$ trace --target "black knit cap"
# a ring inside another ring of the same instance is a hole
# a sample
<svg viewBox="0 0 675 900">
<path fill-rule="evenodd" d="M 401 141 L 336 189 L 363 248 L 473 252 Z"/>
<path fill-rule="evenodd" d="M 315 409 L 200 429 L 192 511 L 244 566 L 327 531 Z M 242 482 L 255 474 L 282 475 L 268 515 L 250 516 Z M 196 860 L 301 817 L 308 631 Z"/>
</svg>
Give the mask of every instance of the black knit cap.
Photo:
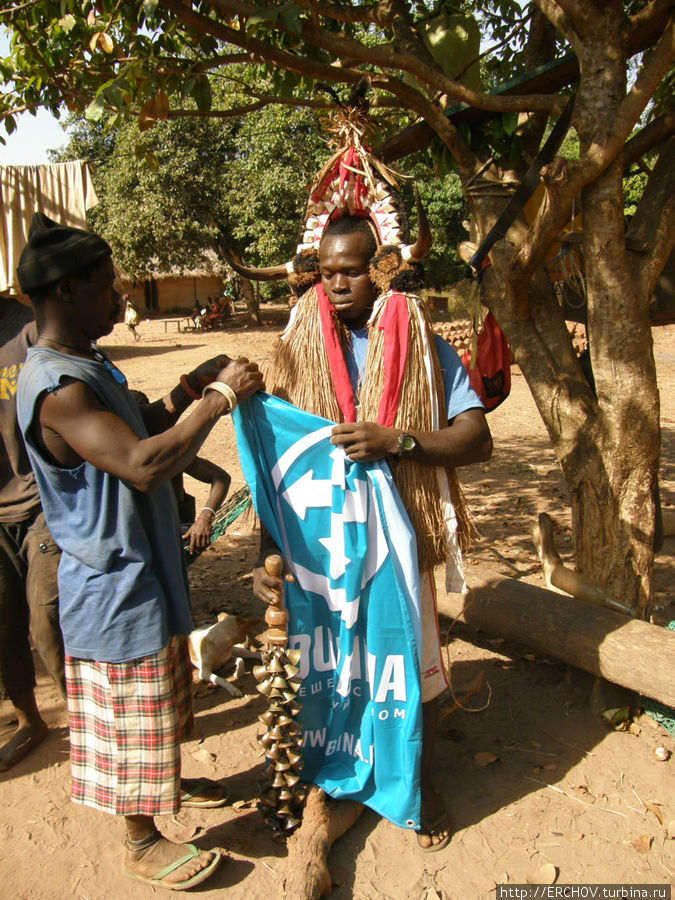
<svg viewBox="0 0 675 900">
<path fill-rule="evenodd" d="M 36 212 L 31 222 L 28 240 L 22 252 L 17 269 L 18 280 L 23 292 L 29 294 L 44 288 L 65 276 L 74 274 L 113 253 L 110 245 L 98 235 L 79 228 L 59 224 L 40 212 Z"/>
</svg>

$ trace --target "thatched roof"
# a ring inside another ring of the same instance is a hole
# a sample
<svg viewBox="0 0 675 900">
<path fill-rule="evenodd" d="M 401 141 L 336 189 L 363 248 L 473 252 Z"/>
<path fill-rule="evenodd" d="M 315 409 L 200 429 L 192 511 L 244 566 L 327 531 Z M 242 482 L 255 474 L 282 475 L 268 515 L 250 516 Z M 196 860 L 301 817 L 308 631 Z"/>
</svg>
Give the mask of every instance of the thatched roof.
<svg viewBox="0 0 675 900">
<path fill-rule="evenodd" d="M 169 269 L 162 269 L 157 265 L 153 265 L 154 260 L 150 259 L 150 272 L 144 277 L 158 280 L 163 280 L 171 278 L 182 278 L 191 279 L 215 277 L 220 278 L 232 277 L 235 273 L 222 258 L 213 249 L 207 249 L 202 252 L 203 264 L 195 268 L 188 269 L 188 267 L 174 266 Z M 127 281 L 136 281 L 140 280 L 118 268 L 120 279 Z"/>
</svg>

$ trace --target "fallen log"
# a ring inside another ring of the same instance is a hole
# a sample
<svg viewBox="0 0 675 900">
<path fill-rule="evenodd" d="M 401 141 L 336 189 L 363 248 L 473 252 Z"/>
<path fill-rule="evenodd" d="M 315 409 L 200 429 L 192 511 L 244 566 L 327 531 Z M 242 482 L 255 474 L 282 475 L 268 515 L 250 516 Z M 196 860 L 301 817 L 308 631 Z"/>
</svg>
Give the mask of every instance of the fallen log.
<svg viewBox="0 0 675 900">
<path fill-rule="evenodd" d="M 320 788 L 313 786 L 309 789 L 301 825 L 287 841 L 288 853 L 283 889 L 284 896 L 296 900 L 315 900 L 332 891 L 332 880 L 327 863 L 327 858 L 333 843 L 353 825 L 363 810 L 363 805 L 355 801 L 346 800 L 338 801 L 332 799 Z"/>
<path fill-rule="evenodd" d="M 439 612 L 485 632 L 515 641 L 675 708 L 675 633 L 663 627 L 627 617 L 623 614 L 507 577 L 484 567 L 481 575 L 472 576 L 469 595 L 450 594 L 438 597 Z"/>
</svg>

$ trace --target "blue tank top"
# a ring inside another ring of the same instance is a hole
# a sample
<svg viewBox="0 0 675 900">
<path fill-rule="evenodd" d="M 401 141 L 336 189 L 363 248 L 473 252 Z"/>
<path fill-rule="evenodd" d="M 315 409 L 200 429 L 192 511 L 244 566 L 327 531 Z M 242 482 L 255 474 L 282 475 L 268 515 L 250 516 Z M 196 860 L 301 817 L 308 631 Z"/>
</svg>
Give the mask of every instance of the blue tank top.
<svg viewBox="0 0 675 900">
<path fill-rule="evenodd" d="M 62 555 L 59 570 L 60 618 L 67 655 L 104 662 L 123 662 L 150 655 L 164 648 L 173 634 L 188 634 L 192 629 L 187 574 L 176 504 L 170 481 L 151 493 L 140 492 L 122 480 L 84 461 L 73 469 L 59 468 L 46 459 L 30 436 L 38 397 L 56 388 L 63 378 L 73 378 L 89 385 L 103 405 L 129 425 L 140 438 L 148 437 L 140 412 L 118 369 L 113 373 L 104 363 L 63 354 L 48 347 L 30 347 L 19 381 L 17 397 L 19 421 L 37 481 L 47 522 Z"/>
</svg>

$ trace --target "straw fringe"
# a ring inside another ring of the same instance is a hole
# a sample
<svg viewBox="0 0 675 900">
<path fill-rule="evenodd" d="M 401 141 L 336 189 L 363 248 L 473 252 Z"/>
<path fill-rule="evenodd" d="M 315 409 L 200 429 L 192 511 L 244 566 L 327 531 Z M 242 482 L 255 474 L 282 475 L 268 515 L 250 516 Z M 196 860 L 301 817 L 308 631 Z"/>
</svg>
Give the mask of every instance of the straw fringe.
<svg viewBox="0 0 675 900">
<path fill-rule="evenodd" d="M 332 383 L 331 369 L 323 339 L 316 288 L 312 287 L 299 299 L 297 315 L 289 331 L 277 343 L 270 370 L 263 374 L 271 392 L 301 408 L 335 422 L 342 422 L 343 418 Z M 350 339 L 347 329 L 336 316 L 336 322 L 341 343 L 344 352 Z"/>
<path fill-rule="evenodd" d="M 420 571 L 426 571 L 446 561 L 447 555 L 445 516 L 435 468 L 411 459 L 404 458 L 392 465 L 393 476 L 417 537 Z M 432 399 L 425 370 L 425 346 L 434 346 L 434 336 L 427 308 L 423 301 L 412 295 L 404 295 L 408 304 L 410 325 L 408 355 L 398 410 L 394 426 L 404 431 L 429 431 L 433 429 Z M 376 421 L 380 402 L 384 389 L 384 333 L 378 326 L 387 304 L 382 305 L 371 323 L 364 381 L 361 392 L 361 418 L 365 421 Z M 448 468 L 447 473 L 451 497 L 457 518 L 460 545 L 464 550 L 471 531 L 466 506 L 454 469 Z M 443 379 L 437 354 L 433 352 L 434 382 L 437 387 L 438 421 L 445 422 L 447 418 Z"/>
</svg>

